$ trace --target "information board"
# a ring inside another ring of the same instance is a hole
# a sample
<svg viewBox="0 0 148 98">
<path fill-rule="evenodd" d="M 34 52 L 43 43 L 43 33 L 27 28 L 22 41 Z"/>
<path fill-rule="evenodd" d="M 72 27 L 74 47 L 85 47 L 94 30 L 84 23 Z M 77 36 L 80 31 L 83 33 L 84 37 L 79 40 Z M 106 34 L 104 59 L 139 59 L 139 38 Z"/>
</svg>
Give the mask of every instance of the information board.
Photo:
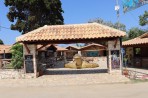
<svg viewBox="0 0 148 98">
<path fill-rule="evenodd" d="M 33 55 L 25 55 L 25 61 L 26 73 L 33 73 L 34 72 L 33 63 Z"/>
</svg>

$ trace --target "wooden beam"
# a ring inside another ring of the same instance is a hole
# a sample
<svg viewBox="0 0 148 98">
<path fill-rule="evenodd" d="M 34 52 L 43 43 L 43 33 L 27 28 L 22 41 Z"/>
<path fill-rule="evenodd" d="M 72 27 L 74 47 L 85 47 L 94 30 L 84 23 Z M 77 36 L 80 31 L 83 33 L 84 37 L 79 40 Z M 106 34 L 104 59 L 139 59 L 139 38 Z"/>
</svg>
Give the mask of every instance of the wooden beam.
<svg viewBox="0 0 148 98">
<path fill-rule="evenodd" d="M 39 48 L 36 50 L 38 51 L 48 45 L 49 44 L 44 44 Z"/>
<path fill-rule="evenodd" d="M 24 43 L 24 45 L 26 49 L 28 54 L 30 54 L 30 51 L 27 45 L 27 44 Z"/>
<path fill-rule="evenodd" d="M 115 41 L 114 48 L 116 48 L 118 40 L 117 38 Z"/>
<path fill-rule="evenodd" d="M 29 41 L 23 42 L 21 43 L 34 44 L 66 44 L 79 43 L 86 43 L 91 42 L 95 43 L 104 42 L 111 40 L 115 40 L 119 38 L 120 37 L 115 37 L 117 38 L 107 38 L 93 39 L 74 39 L 60 40 L 49 40 L 45 41 L 47 40 L 43 41 L 42 40 L 40 41 Z"/>
<path fill-rule="evenodd" d="M 143 47 L 148 47 L 148 44 L 136 44 L 132 45 L 123 45 L 121 46 L 125 48 L 130 47 L 138 47 L 136 48 L 140 47 L 138 48 Z"/>
</svg>

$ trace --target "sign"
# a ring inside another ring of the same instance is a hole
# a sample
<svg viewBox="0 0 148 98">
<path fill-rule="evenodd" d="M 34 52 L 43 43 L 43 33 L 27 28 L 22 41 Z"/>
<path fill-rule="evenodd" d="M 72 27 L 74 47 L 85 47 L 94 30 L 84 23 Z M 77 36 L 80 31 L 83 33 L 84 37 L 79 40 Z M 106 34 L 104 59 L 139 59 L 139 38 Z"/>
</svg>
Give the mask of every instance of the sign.
<svg viewBox="0 0 148 98">
<path fill-rule="evenodd" d="M 25 63 L 26 73 L 33 73 L 34 72 L 33 63 L 33 55 L 25 55 Z"/>
<path fill-rule="evenodd" d="M 135 9 L 146 4 L 148 4 L 148 0 L 122 0 L 123 8 L 124 13 L 126 13 L 127 12 Z"/>
</svg>

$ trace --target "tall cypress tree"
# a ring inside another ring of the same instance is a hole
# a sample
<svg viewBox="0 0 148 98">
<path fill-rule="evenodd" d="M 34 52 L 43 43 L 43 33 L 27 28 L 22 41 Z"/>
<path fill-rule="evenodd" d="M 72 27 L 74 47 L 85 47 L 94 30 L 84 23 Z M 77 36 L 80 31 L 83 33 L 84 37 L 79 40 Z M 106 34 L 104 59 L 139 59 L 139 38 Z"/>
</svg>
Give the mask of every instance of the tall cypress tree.
<svg viewBox="0 0 148 98">
<path fill-rule="evenodd" d="M 46 25 L 50 25 L 63 24 L 64 19 L 63 18 L 62 14 L 64 11 L 62 9 L 61 5 L 62 5 L 60 0 L 5 0 L 5 4 L 8 8 L 9 6 L 9 11 L 7 15 L 8 18 L 10 22 L 15 22 L 11 25 L 11 29 L 13 30 L 17 30 L 23 34 L 24 34 L 37 28 Z"/>
</svg>

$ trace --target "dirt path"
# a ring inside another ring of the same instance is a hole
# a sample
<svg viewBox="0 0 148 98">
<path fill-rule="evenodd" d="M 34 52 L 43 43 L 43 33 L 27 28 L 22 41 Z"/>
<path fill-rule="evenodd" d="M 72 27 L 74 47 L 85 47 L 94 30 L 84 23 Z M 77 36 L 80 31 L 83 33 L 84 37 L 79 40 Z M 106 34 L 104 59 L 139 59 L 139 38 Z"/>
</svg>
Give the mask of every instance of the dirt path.
<svg viewBox="0 0 148 98">
<path fill-rule="evenodd" d="M 40 87 L 10 87 L 12 88 L 4 87 L 0 87 L 0 98 L 147 98 L 148 94 L 148 89 L 147 91 L 148 86 L 148 82 L 143 83 L 127 84 L 108 84 L 90 85 L 72 86 L 58 86 Z"/>
</svg>

